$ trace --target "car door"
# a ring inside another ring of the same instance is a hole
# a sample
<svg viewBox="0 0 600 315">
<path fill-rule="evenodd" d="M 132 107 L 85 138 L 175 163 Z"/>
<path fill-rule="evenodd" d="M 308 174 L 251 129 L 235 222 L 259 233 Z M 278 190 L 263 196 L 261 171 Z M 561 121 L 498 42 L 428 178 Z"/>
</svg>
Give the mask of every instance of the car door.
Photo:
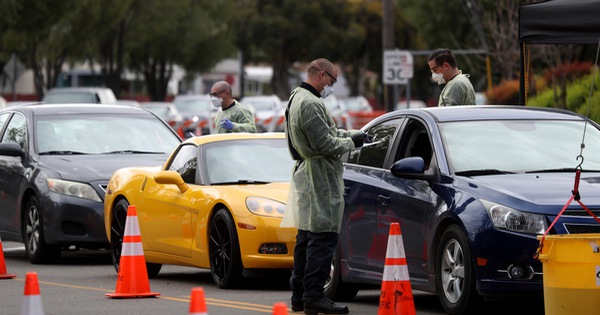
<svg viewBox="0 0 600 315">
<path fill-rule="evenodd" d="M 9 233 L 14 234 L 16 238 L 20 237 L 20 212 L 18 208 L 20 193 L 20 187 L 22 187 L 25 169 L 23 165 L 23 157 L 7 156 L 0 156 L 0 229 Z M 1 129 L 2 135 L 0 139 L 0 143 L 17 143 L 24 149 L 27 144 L 27 136 L 26 119 L 21 113 L 15 113 L 14 115 L 4 114 L 0 117 L 0 123 L 5 122 L 1 125 L 7 125 Z"/>
<path fill-rule="evenodd" d="M 377 193 L 378 203 L 378 235 L 389 235 L 389 228 L 392 222 L 396 222 L 400 224 L 409 271 L 412 279 L 427 280 L 427 266 L 428 260 L 427 249 L 429 245 L 426 237 L 429 233 L 428 218 L 432 216 L 432 211 L 436 199 L 435 194 L 427 181 L 422 180 L 398 178 L 388 171 L 384 173 Z M 398 135 L 396 149 L 390 156 L 388 167 L 394 162 L 406 157 L 419 156 L 424 159 L 426 168 L 430 167 L 431 161 L 435 160 L 428 131 L 424 123 L 413 118 L 407 118 L 402 130 Z M 379 267 L 384 268 L 386 246 L 384 242 L 380 242 L 379 256 Z"/>
<path fill-rule="evenodd" d="M 340 234 L 342 255 L 351 269 L 369 272 L 379 272 L 380 242 L 387 242 L 387 239 L 382 239 L 378 234 L 377 203 L 378 187 L 385 172 L 383 168 L 385 160 L 391 145 L 394 135 L 402 123 L 401 117 L 391 120 L 385 121 L 366 130 L 367 134 L 371 137 L 372 142 L 350 152 L 345 168 L 344 175 L 345 191 L 344 189 L 345 206 L 344 217 Z"/>
<path fill-rule="evenodd" d="M 198 149 L 196 145 L 182 145 L 171 162 L 169 170 L 178 172 L 189 186 L 188 190 L 182 193 L 176 185 L 167 185 L 157 184 L 153 181 L 146 187 L 144 196 L 142 200 L 142 210 L 139 216 L 141 232 L 147 231 L 153 235 L 144 240 L 145 250 L 153 251 L 183 257 L 191 257 L 191 248 L 193 239 L 192 222 L 198 211 L 198 206 L 193 205 L 199 201 L 196 195 L 198 190 L 195 184 L 197 173 L 197 159 Z"/>
</svg>

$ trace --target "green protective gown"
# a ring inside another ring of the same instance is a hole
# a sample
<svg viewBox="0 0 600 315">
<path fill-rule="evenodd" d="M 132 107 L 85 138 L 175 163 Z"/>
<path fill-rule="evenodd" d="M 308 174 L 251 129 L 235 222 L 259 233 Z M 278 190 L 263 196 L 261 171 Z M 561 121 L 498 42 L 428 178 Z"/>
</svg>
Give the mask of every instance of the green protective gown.
<svg viewBox="0 0 600 315">
<path fill-rule="evenodd" d="M 256 130 L 254 114 L 247 107 L 240 103 L 236 100 L 234 100 L 234 104 L 230 106 L 225 109 L 218 112 L 214 120 L 217 129 L 217 133 L 247 132 L 252 133 L 256 133 Z M 224 129 L 220 125 L 221 120 L 226 118 L 229 119 L 233 124 L 233 129 L 229 130 Z"/>
<path fill-rule="evenodd" d="M 462 74 L 462 71 L 459 71 L 459 74 L 454 77 L 446 84 L 441 93 L 438 104 L 440 106 L 465 105 L 475 105 L 475 94 L 474 89 L 469 79 L 469 74 Z"/>
<path fill-rule="evenodd" d="M 341 225 L 344 206 L 343 193 L 343 164 L 340 158 L 342 154 L 354 148 L 354 144 L 350 137 L 361 131 L 355 130 L 347 131 L 342 129 L 338 129 L 334 121 L 328 113 L 322 99 L 309 90 L 301 86 L 292 92 L 293 99 L 289 109 L 288 120 L 285 124 L 285 133 L 301 157 L 303 161 L 296 161 L 284 217 L 281 224 L 282 227 L 293 227 L 317 233 L 324 232 L 339 232 Z"/>
</svg>

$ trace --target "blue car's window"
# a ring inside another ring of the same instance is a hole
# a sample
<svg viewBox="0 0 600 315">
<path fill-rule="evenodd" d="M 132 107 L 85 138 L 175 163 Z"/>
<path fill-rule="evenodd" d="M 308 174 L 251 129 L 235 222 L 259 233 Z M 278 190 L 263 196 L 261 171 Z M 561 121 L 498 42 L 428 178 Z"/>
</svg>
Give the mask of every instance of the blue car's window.
<svg viewBox="0 0 600 315">
<path fill-rule="evenodd" d="M 25 148 L 26 138 L 27 140 L 26 127 L 26 122 L 24 117 L 19 114 L 15 114 L 8 123 L 7 129 L 5 131 L 1 141 L 3 143 L 10 142 L 19 144 L 23 148 Z"/>
<path fill-rule="evenodd" d="M 203 152 L 203 158 L 206 171 L 209 179 L 212 184 L 219 183 L 235 183 L 239 181 L 270 182 L 290 182 L 293 168 L 294 162 L 290 156 L 285 139 L 275 139 L 271 140 L 247 140 L 225 141 L 205 146 Z"/>
<path fill-rule="evenodd" d="M 361 165 L 382 168 L 390 145 L 390 142 L 399 126 L 400 122 L 397 119 L 392 121 L 388 121 L 370 128 L 366 133 L 371 137 L 372 142 L 364 145 L 360 150 L 353 151 L 350 156 L 349 163 L 355 163 Z"/>
<path fill-rule="evenodd" d="M 441 124 L 441 134 L 444 140 L 448 161 L 453 172 L 469 172 L 485 170 L 492 170 L 515 173 L 567 169 L 576 167 L 579 163 L 577 157 L 580 152 L 580 146 L 584 129 L 584 122 L 578 121 L 491 121 L 457 122 Z M 586 132 L 583 169 L 600 171 L 600 142 L 600 131 L 588 123 Z"/>
</svg>

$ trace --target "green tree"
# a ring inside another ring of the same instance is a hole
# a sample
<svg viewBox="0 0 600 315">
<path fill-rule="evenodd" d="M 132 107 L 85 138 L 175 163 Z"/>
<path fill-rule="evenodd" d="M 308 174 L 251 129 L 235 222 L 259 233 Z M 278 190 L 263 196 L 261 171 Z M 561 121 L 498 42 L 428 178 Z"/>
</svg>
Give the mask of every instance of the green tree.
<svg viewBox="0 0 600 315">
<path fill-rule="evenodd" d="M 189 73 L 200 73 L 210 69 L 220 60 L 234 53 L 233 47 L 229 39 L 227 26 L 221 17 L 220 2 L 207 0 L 203 1 L 183 0 L 178 1 L 162 0 L 134 0 L 131 23 L 125 36 L 126 48 L 129 68 L 142 74 L 144 78 L 148 93 L 152 100 L 162 101 L 166 97 L 168 83 L 172 76 L 174 65 L 181 65 Z"/>
<path fill-rule="evenodd" d="M 35 88 L 39 98 L 43 95 L 45 90 L 53 86 L 69 53 L 78 49 L 77 43 L 81 36 L 87 29 L 82 25 L 76 25 L 77 16 L 76 12 L 83 8 L 88 0 L 66 0 L 53 2 L 47 1 L 23 0 L 8 0 L 0 4 L 0 11 L 5 13 L 6 18 L 2 35 L 3 47 L 6 51 L 15 53 L 20 59 L 25 61 L 25 65 L 33 70 Z"/>
<path fill-rule="evenodd" d="M 343 12 L 345 1 L 341 0 L 322 1 L 318 0 L 293 1 L 283 0 L 242 0 L 235 2 L 231 22 L 235 31 L 235 43 L 242 51 L 247 61 L 269 63 L 273 69 L 273 75 L 271 83 L 274 93 L 283 98 L 287 98 L 290 92 L 288 71 L 294 62 L 311 60 L 320 57 L 326 57 L 334 62 L 341 54 L 337 46 L 343 36 L 346 23 Z"/>
</svg>

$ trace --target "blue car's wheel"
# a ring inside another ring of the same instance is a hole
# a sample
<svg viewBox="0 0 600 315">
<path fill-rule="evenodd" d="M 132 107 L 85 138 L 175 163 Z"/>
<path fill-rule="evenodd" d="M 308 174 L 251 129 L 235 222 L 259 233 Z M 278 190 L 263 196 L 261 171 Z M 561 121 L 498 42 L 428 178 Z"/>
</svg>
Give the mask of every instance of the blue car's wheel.
<svg viewBox="0 0 600 315">
<path fill-rule="evenodd" d="M 474 266 L 472 262 L 472 258 L 465 233 L 456 225 L 451 225 L 445 231 L 440 241 L 436 258 L 436 275 L 435 279 L 436 287 L 436 291 L 442 305 L 447 313 L 452 315 L 457 314 L 473 314 L 479 306 L 482 299 L 476 290 Z"/>
<path fill-rule="evenodd" d="M 324 288 L 324 292 L 326 296 L 330 299 L 337 301 L 351 301 L 358 293 L 359 289 L 356 285 L 349 283 L 343 282 L 341 274 L 341 255 L 339 245 L 335 253 L 333 258 L 329 277 L 325 284 Z"/>
</svg>

